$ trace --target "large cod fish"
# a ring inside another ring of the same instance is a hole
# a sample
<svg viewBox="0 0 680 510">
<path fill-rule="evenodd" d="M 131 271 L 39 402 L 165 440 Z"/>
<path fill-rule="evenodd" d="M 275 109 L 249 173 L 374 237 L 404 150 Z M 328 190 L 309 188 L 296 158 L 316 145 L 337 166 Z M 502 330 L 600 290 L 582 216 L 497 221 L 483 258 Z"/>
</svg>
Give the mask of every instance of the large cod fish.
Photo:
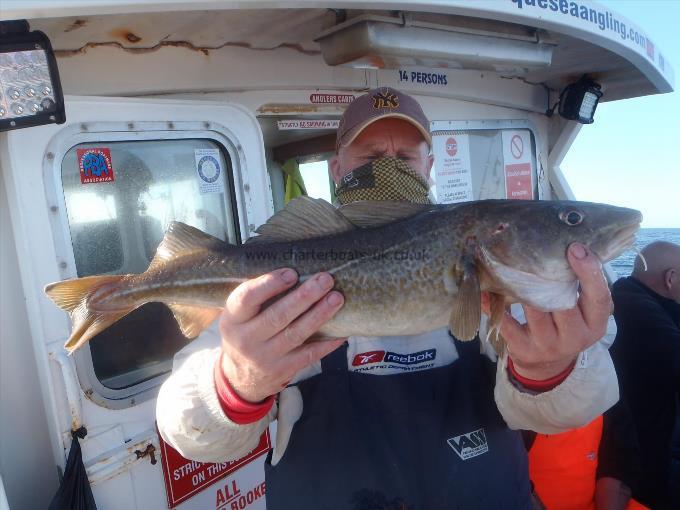
<svg viewBox="0 0 680 510">
<path fill-rule="evenodd" d="M 448 205 L 429 205 L 389 202 L 356 202 L 337 209 L 325 201 L 302 197 L 294 200 L 257 230 L 260 235 L 239 246 L 233 246 L 182 223 L 172 222 L 148 269 L 142 274 L 92 276 L 48 284 L 44 291 L 59 306 L 70 313 L 73 331 L 64 348 L 72 352 L 104 329 L 147 302 L 163 302 L 172 310 L 184 335 L 193 339 L 217 317 L 231 291 L 244 281 L 281 267 L 293 267 L 303 281 L 321 270 L 334 275 L 335 289 L 344 294 L 345 304 L 318 334 L 328 337 L 412 335 L 449 325 L 453 335 L 462 340 L 472 340 L 479 330 L 481 315 L 481 291 L 489 291 L 491 308 L 490 327 L 497 330 L 507 304 L 521 302 L 544 311 L 568 309 L 577 303 L 578 282 L 566 259 L 567 246 L 575 240 L 587 246 L 605 263 L 631 247 L 642 218 L 639 211 L 600 204 L 562 201 L 489 200 Z"/>
</svg>

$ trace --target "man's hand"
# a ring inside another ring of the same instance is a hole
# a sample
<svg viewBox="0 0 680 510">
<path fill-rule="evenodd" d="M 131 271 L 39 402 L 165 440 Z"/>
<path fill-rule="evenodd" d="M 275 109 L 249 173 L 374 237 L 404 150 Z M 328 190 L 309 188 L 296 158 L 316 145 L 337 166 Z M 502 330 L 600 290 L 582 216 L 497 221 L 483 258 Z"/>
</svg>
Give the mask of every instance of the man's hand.
<svg viewBox="0 0 680 510">
<path fill-rule="evenodd" d="M 578 354 L 595 343 L 605 335 L 608 318 L 612 310 L 612 301 L 599 259 L 582 245 L 574 243 L 568 248 L 568 260 L 582 286 L 576 308 L 548 313 L 539 311 L 527 305 L 523 305 L 527 322 L 521 325 L 509 313 L 504 316 L 501 327 L 501 333 L 506 342 L 508 353 L 518 374 L 526 378 L 536 380 L 547 380 L 565 371 L 575 360 Z"/>
<path fill-rule="evenodd" d="M 223 354 L 222 370 L 235 392 L 246 401 L 258 402 L 279 392 L 297 372 L 339 347 L 346 339 L 335 339 L 303 345 L 305 341 L 322 327 L 342 306 L 344 299 L 341 293 L 332 290 L 334 279 L 327 273 L 319 273 L 304 282 L 297 289 L 266 307 L 262 307 L 266 302 L 294 286 L 299 278 L 293 269 L 280 269 L 240 284 L 230 295 L 220 318 L 220 327 Z"/>
</svg>

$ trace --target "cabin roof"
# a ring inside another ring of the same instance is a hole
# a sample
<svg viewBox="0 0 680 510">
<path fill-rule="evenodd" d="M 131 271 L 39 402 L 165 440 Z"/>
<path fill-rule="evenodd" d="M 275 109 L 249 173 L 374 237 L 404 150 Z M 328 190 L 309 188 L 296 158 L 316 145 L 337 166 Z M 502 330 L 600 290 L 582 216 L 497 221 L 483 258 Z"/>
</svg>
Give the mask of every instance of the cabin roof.
<svg viewBox="0 0 680 510">
<path fill-rule="evenodd" d="M 96 3 L 83 0 L 60 1 L 42 0 L 3 0 L 2 19 L 28 19 L 32 29 L 42 30 L 49 36 L 58 56 L 82 52 L 97 46 L 114 46 L 130 52 L 152 52 L 164 46 L 180 46 L 205 53 L 228 45 L 263 50 L 286 47 L 308 54 L 322 54 L 322 49 L 317 37 L 340 23 L 348 23 L 367 15 L 392 18 L 408 13 L 410 23 L 480 34 L 497 34 L 507 38 L 551 45 L 552 60 L 549 66 L 528 71 L 521 78 L 531 83 L 541 83 L 554 90 L 559 90 L 583 74 L 588 74 L 606 87 L 605 100 L 609 101 L 666 92 L 673 90 L 673 70 L 647 32 L 608 8 L 592 1 L 538 0 L 500 0 L 496 2 L 444 1 L 377 1 L 370 3 L 375 10 L 352 9 L 367 2 L 320 2 L 308 0 L 293 2 L 263 2 L 148 0 L 143 2 L 130 0 L 103 0 Z"/>
</svg>

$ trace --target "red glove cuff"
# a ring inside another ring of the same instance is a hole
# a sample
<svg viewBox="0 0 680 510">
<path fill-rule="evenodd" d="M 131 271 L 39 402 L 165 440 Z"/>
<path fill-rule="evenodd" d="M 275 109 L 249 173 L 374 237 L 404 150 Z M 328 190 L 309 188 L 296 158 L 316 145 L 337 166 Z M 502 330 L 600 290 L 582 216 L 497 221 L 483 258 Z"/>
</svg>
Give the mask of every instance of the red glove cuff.
<svg viewBox="0 0 680 510">
<path fill-rule="evenodd" d="M 510 357 L 508 357 L 508 369 L 513 378 L 525 388 L 531 390 L 531 391 L 542 392 L 548 391 L 553 389 L 564 381 L 572 371 L 576 363 L 576 360 L 572 363 L 561 373 L 546 380 L 539 381 L 526 378 L 520 375 L 516 370 Z"/>
<path fill-rule="evenodd" d="M 222 359 L 223 353 L 214 366 L 214 382 L 217 395 L 221 408 L 225 414 L 230 420 L 239 425 L 245 425 L 257 422 L 267 414 L 271 408 L 274 402 L 274 396 L 271 396 L 260 402 L 256 403 L 252 403 L 245 400 L 236 393 L 224 374 L 222 368 Z"/>
</svg>

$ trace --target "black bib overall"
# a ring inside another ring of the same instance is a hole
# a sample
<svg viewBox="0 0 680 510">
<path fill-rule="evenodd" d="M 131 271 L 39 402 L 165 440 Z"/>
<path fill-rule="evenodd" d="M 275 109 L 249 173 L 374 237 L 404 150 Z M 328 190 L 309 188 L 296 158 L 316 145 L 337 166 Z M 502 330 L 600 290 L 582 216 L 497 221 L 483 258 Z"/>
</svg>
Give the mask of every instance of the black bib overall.
<svg viewBox="0 0 680 510">
<path fill-rule="evenodd" d="M 304 403 L 304 413 L 295 425 L 285 454 L 276 466 L 266 463 L 267 509 L 272 510 L 311 509 L 392 510 L 483 509 L 531 509 L 526 452 L 520 434 L 508 429 L 497 408 L 493 396 L 495 372 L 492 362 L 479 353 L 479 341 L 455 343 L 460 357 L 450 365 L 423 371 L 392 375 L 372 375 L 348 371 L 345 346 L 322 359 L 322 373 L 299 383 Z"/>
</svg>

